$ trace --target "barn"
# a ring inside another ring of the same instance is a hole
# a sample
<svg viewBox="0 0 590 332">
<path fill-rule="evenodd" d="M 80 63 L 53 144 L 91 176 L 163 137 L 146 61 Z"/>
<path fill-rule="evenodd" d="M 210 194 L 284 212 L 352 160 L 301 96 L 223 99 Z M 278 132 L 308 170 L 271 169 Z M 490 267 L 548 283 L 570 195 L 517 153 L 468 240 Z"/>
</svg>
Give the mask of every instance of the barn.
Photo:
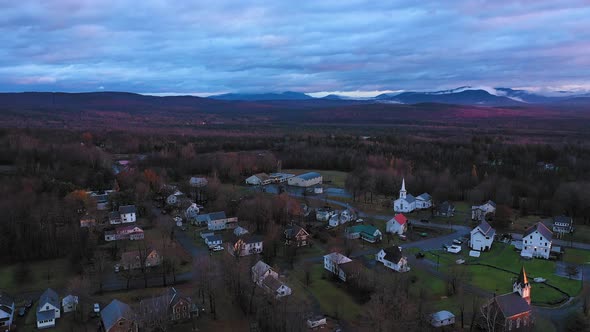
<svg viewBox="0 0 590 332">
<path fill-rule="evenodd" d="M 293 177 L 289 178 L 287 181 L 290 186 L 307 187 L 316 186 L 314 185 L 322 184 L 322 175 L 316 172 L 309 172 Z"/>
</svg>

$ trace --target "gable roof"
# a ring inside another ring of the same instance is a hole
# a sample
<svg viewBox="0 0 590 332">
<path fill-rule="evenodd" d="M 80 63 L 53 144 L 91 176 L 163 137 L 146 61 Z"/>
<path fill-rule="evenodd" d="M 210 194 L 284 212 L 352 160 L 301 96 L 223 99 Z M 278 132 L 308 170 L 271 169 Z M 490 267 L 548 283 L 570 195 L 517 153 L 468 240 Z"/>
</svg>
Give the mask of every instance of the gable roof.
<svg viewBox="0 0 590 332">
<path fill-rule="evenodd" d="M 136 213 L 136 209 L 135 205 L 127 205 L 125 206 L 120 206 L 119 209 L 119 213 L 121 214 L 125 214 Z"/>
<path fill-rule="evenodd" d="M 133 312 L 130 307 L 126 304 L 116 299 L 115 299 L 101 311 L 100 315 L 104 326 L 105 330 L 109 330 L 111 328 L 116 324 L 119 319 L 123 318 L 129 320 L 133 320 Z"/>
<path fill-rule="evenodd" d="M 486 203 L 491 205 L 492 207 L 496 208 L 496 203 L 491 200 L 488 200 Z"/>
<path fill-rule="evenodd" d="M 263 181 L 268 180 L 270 178 L 268 174 L 264 173 L 256 173 L 258 174 L 254 174 L 253 176 Z"/>
<path fill-rule="evenodd" d="M 337 264 L 343 264 L 352 261 L 351 259 L 337 252 L 334 252 L 324 256 L 324 258 L 327 258 L 333 262 Z"/>
<path fill-rule="evenodd" d="M 554 217 L 553 220 L 554 223 L 561 223 L 570 225 L 573 223 L 573 219 L 564 215 L 559 215 L 561 216 Z"/>
<path fill-rule="evenodd" d="M 214 220 L 227 219 L 226 215 L 224 211 L 220 211 L 218 212 L 213 212 L 208 214 L 209 221 L 210 220 Z"/>
<path fill-rule="evenodd" d="M 295 225 L 288 226 L 285 231 L 285 235 L 287 238 L 291 238 L 297 236 L 298 233 L 302 231 L 307 235 L 309 235 L 309 234 L 304 228 L 300 226 L 295 224 Z"/>
<path fill-rule="evenodd" d="M 263 242 L 263 237 L 259 235 L 245 235 L 247 236 L 243 237 L 243 242 L 247 244 L 255 243 L 259 242 Z"/>
<path fill-rule="evenodd" d="M 219 235 L 211 235 L 206 237 L 207 242 L 215 242 L 222 241 L 222 237 Z"/>
<path fill-rule="evenodd" d="M 53 310 L 45 310 L 47 311 L 36 312 L 36 320 L 39 321 L 43 321 L 55 319 L 55 311 Z"/>
<path fill-rule="evenodd" d="M 124 226 L 116 227 L 115 231 L 118 233 L 130 231 L 143 232 L 143 231 L 144 230 L 139 227 L 134 225 L 130 225 L 128 226 Z M 137 228 L 139 230 L 134 230 Z"/>
<path fill-rule="evenodd" d="M 352 233 L 364 233 L 368 235 L 373 236 L 378 230 L 379 229 L 371 225 L 355 225 L 348 228 L 347 227 L 347 232 Z"/>
<path fill-rule="evenodd" d="M 2 306 L 11 307 L 14 303 L 14 299 L 6 293 L 2 291 L 0 291 L 0 307 Z"/>
<path fill-rule="evenodd" d="M 262 283 L 267 287 L 273 291 L 276 292 L 283 284 L 277 279 L 273 276 L 272 275 L 268 275 L 263 279 Z"/>
<path fill-rule="evenodd" d="M 481 222 L 477 227 L 484 235 L 493 236 L 495 233 L 495 229 L 492 228 L 485 220 Z"/>
<path fill-rule="evenodd" d="M 521 297 L 518 293 L 509 293 L 507 294 L 501 295 L 494 298 L 493 302 L 494 301 L 500 310 L 505 319 L 517 315 L 530 311 L 531 311 L 531 307 L 525 299 Z"/>
<path fill-rule="evenodd" d="M 528 228 L 525 232 L 523 236 L 524 237 L 525 237 L 536 231 L 537 231 L 544 237 L 549 241 L 551 241 L 552 237 L 552 233 L 543 223 L 539 221 L 533 226 Z"/>
<path fill-rule="evenodd" d="M 53 290 L 51 288 L 47 288 L 41 295 L 38 304 L 38 311 L 40 311 L 45 304 L 48 303 L 52 305 L 57 308 L 59 308 L 59 297 L 57 293 Z"/>
<path fill-rule="evenodd" d="M 416 201 L 416 198 L 412 195 L 408 193 L 407 195 L 406 193 L 406 197 L 405 199 L 401 198 L 400 199 L 404 200 L 409 203 L 412 203 Z"/>
<path fill-rule="evenodd" d="M 418 196 L 417 195 L 417 199 L 421 200 L 426 201 L 431 199 L 431 196 L 427 193 L 423 193 Z"/>
<path fill-rule="evenodd" d="M 320 177 L 322 176 L 319 173 L 315 172 L 309 172 L 307 173 L 301 174 L 296 177 L 298 177 L 305 180 L 308 180 Z"/>
<path fill-rule="evenodd" d="M 256 276 L 260 276 L 272 269 L 270 266 L 263 261 L 261 260 L 259 260 L 251 269 L 252 273 L 256 274 Z"/>
<path fill-rule="evenodd" d="M 401 213 L 397 214 L 392 218 L 398 223 L 398 224 L 403 225 L 407 222 L 408 219 Z"/>
<path fill-rule="evenodd" d="M 339 264 L 339 268 L 343 271 L 344 271 L 347 277 L 348 277 L 361 270 L 363 266 L 360 262 L 352 260 L 351 261 L 344 263 Z"/>
<path fill-rule="evenodd" d="M 431 319 L 437 321 L 443 321 L 455 317 L 455 315 L 448 311 L 444 310 L 436 312 L 432 314 L 431 315 Z"/>
<path fill-rule="evenodd" d="M 385 259 L 393 263 L 398 263 L 401 259 L 403 256 L 401 247 L 397 246 L 386 248 L 381 250 L 383 250 L 385 254 L 384 259 Z"/>
</svg>

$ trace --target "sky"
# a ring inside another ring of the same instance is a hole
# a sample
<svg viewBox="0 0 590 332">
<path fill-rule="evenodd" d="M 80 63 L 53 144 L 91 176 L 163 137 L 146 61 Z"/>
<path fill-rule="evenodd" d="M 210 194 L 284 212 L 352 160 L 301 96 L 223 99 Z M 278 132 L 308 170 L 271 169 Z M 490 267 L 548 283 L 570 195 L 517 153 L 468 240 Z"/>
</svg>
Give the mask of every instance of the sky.
<svg viewBox="0 0 590 332">
<path fill-rule="evenodd" d="M 521 88 L 541 93 L 561 90 L 590 92 L 590 0 L 524 0 L 520 1 L 448 0 L 395 1 L 325 0 L 272 1 L 240 0 L 190 1 L 136 0 L 54 0 L 48 1 L 0 0 L 0 92 L 33 91 L 125 91 L 160 95 L 171 94 L 206 95 L 231 92 L 247 93 L 293 91 L 312 93 L 315 97 L 331 93 L 365 97 L 391 91 L 419 91 L 452 88 L 465 85 Z"/>
</svg>

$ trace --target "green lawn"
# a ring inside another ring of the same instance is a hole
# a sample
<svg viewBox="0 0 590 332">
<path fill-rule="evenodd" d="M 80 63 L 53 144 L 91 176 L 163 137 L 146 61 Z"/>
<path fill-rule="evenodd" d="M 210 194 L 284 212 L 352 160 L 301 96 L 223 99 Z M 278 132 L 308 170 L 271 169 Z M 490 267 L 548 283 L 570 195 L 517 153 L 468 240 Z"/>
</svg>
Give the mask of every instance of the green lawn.
<svg viewBox="0 0 590 332">
<path fill-rule="evenodd" d="M 426 271 L 416 268 L 414 268 L 407 272 L 410 277 L 414 276 L 416 277 L 416 281 L 412 286 L 410 290 L 414 296 L 419 296 L 421 288 L 423 289 L 428 297 L 429 300 L 439 300 L 446 295 L 446 282 L 443 280 L 432 275 Z"/>
<path fill-rule="evenodd" d="M 345 183 L 348 173 L 346 172 L 330 170 L 303 169 L 285 169 L 281 171 L 284 173 L 299 174 L 310 172 L 316 172 L 321 174 L 323 178 L 323 181 L 326 185 L 334 187 L 343 188 L 345 187 Z"/>
<path fill-rule="evenodd" d="M 311 285 L 307 287 L 307 288 L 319 302 L 323 313 L 337 317 L 341 317 L 348 320 L 354 320 L 361 313 L 361 306 L 342 288 L 345 284 L 340 284 L 336 281 L 332 281 L 328 275 L 326 279 L 321 279 L 324 272 L 323 265 L 317 264 L 312 267 L 311 274 Z M 304 283 L 304 277 L 303 272 L 296 274 L 296 276 L 303 285 Z"/>
<path fill-rule="evenodd" d="M 563 255 L 563 259 L 565 262 L 577 264 L 586 264 L 590 263 L 590 251 L 586 250 L 577 249 L 571 248 L 565 248 L 565 254 Z"/>
<path fill-rule="evenodd" d="M 17 264 L 11 265 L 7 265 L 0 267 L 0 289 L 17 289 L 22 292 L 26 291 L 41 290 L 49 287 L 54 288 L 63 288 L 66 284 L 68 280 L 72 275 L 70 268 L 70 264 L 67 259 L 55 259 L 51 260 L 38 261 L 27 263 L 28 275 L 27 280 L 21 281 L 15 280 L 15 275 L 18 268 Z"/>
</svg>

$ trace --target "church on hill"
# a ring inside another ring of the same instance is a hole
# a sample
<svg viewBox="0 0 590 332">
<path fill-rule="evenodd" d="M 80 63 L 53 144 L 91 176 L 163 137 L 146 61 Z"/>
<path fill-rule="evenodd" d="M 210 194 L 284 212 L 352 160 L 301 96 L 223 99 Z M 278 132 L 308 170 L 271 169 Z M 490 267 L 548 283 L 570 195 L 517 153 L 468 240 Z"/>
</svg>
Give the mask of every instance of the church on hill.
<svg viewBox="0 0 590 332">
<path fill-rule="evenodd" d="M 482 311 L 481 324 L 484 329 L 490 331 L 533 331 L 533 321 L 531 301 L 531 287 L 523 265 L 516 281 L 513 283 L 513 292 L 493 297 L 489 302 L 482 307 Z"/>
<path fill-rule="evenodd" d="M 402 186 L 399 192 L 399 198 L 394 201 L 394 212 L 408 213 L 418 209 L 426 209 L 432 207 L 432 198 L 427 192 L 415 197 L 407 192 L 405 186 L 405 179 L 402 179 Z"/>
</svg>

